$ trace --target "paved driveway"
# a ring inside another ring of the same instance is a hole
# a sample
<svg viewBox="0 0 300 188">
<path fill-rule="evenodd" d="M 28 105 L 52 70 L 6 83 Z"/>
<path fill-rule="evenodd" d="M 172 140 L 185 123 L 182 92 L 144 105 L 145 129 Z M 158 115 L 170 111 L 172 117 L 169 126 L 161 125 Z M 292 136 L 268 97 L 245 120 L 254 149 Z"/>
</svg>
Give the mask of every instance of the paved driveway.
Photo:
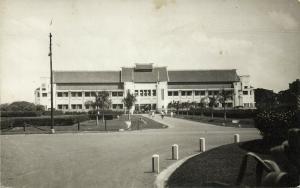
<svg viewBox="0 0 300 188">
<path fill-rule="evenodd" d="M 170 160 L 172 144 L 179 144 L 179 154 L 181 158 L 198 152 L 198 141 L 201 136 L 206 138 L 206 147 L 210 149 L 217 146 L 233 142 L 233 134 L 240 133 L 242 141 L 248 140 L 260 137 L 256 129 L 244 129 L 224 127 L 211 125 L 179 119 L 175 119 L 166 117 L 163 121 L 157 115 L 154 119 L 170 126 L 168 129 L 147 130 L 126 132 L 102 133 L 86 133 L 43 135 L 1 135 L 1 185 L 12 187 L 104 187 L 153 187 L 153 183 L 155 179 L 155 174 L 151 173 L 151 158 L 152 154 L 156 153 L 160 155 L 161 169 L 164 169 L 175 161 Z"/>
</svg>

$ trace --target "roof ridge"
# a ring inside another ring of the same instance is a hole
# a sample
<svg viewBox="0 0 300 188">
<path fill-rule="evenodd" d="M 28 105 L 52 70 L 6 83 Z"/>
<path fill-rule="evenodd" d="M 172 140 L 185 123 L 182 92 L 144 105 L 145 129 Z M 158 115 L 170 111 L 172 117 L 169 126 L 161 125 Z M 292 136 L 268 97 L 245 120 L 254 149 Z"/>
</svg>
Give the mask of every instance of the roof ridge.
<svg viewBox="0 0 300 188">
<path fill-rule="evenodd" d="M 53 72 L 119 72 L 122 70 L 102 70 L 98 71 L 90 70 L 53 70 Z"/>
<path fill-rule="evenodd" d="M 175 69 L 170 69 L 167 71 L 223 71 L 227 70 L 225 71 L 231 70 L 231 71 L 235 70 L 235 71 L 238 69 L 179 69 L 181 70 Z"/>
</svg>

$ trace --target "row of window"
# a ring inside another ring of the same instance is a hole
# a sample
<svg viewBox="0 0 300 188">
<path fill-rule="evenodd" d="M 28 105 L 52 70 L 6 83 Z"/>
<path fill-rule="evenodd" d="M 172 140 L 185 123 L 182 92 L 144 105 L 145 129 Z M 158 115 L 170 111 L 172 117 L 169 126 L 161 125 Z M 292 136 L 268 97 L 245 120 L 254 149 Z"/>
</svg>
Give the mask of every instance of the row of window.
<svg viewBox="0 0 300 188">
<path fill-rule="evenodd" d="M 42 93 L 42 97 L 47 97 L 47 93 Z M 40 97 L 40 93 L 38 91 L 37 96 L 38 97 Z"/>
<path fill-rule="evenodd" d="M 192 96 L 193 92 L 193 91 L 168 91 L 168 96 L 179 96 L 179 92 L 180 92 L 181 96 Z M 194 91 L 194 94 L 196 96 L 205 96 L 206 92 L 202 90 L 198 91 Z M 220 91 L 216 90 L 209 90 L 208 93 L 208 95 L 219 95 L 220 93 Z"/>
<path fill-rule="evenodd" d="M 249 93 L 248 91 L 243 91 L 243 95 L 248 95 L 248 94 L 252 95 L 252 91 L 250 89 Z"/>
<path fill-rule="evenodd" d="M 69 105 L 65 104 L 58 104 L 57 107 L 59 110 L 67 110 L 69 109 Z M 75 110 L 76 109 L 82 109 L 83 105 L 82 107 L 82 104 L 71 104 L 71 109 Z M 114 109 L 123 109 L 123 104 L 113 104 L 112 107 Z M 85 109 L 91 109 L 91 105 L 87 104 L 85 105 Z"/>
<path fill-rule="evenodd" d="M 135 90 L 135 96 L 156 96 L 156 90 Z"/>
<path fill-rule="evenodd" d="M 93 97 L 97 95 L 97 92 L 84 92 L 84 96 L 87 97 Z M 67 92 L 57 92 L 57 97 L 68 97 L 69 95 L 69 93 Z M 112 92 L 112 97 L 123 97 L 123 92 Z M 82 92 L 71 92 L 71 96 L 74 97 L 82 97 Z"/>
</svg>

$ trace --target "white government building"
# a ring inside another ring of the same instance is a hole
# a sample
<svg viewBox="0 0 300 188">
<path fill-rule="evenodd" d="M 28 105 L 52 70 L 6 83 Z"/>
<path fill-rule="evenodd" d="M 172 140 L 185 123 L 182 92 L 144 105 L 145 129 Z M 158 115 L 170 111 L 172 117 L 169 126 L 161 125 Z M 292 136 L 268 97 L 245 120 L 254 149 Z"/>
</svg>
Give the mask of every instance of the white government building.
<svg viewBox="0 0 300 188">
<path fill-rule="evenodd" d="M 165 110 L 170 102 L 174 101 L 187 102 L 200 102 L 201 98 L 216 95 L 223 89 L 232 91 L 232 96 L 226 102 L 227 107 L 231 108 L 235 107 L 250 108 L 255 108 L 254 95 L 254 89 L 250 84 L 250 75 L 239 76 L 235 69 L 221 70 L 167 70 L 167 67 L 156 67 L 151 64 L 135 64 L 135 67 L 122 67 L 121 70 L 111 71 L 53 71 L 53 78 L 54 108 L 58 110 L 67 111 L 87 111 L 92 108 L 86 102 L 95 100 L 95 94 L 100 91 L 108 91 L 112 102 L 112 109 L 120 110 L 124 108 L 122 100 L 128 92 L 136 94 L 137 100 L 132 110 L 142 110 L 146 108 L 153 110 Z M 50 109 L 50 79 L 45 77 L 41 79 L 41 85 L 35 91 L 35 104 L 44 105 L 46 109 Z"/>
</svg>

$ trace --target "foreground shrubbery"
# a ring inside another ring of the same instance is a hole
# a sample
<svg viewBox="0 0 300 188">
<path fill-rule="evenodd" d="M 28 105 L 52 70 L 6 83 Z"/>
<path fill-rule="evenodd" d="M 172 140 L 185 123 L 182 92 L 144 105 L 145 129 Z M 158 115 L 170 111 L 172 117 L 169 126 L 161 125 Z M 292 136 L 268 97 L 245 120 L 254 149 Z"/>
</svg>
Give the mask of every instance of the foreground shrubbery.
<svg viewBox="0 0 300 188">
<path fill-rule="evenodd" d="M 10 127 L 21 127 L 25 125 L 23 124 L 27 124 L 35 126 L 51 126 L 51 119 L 49 116 L 46 116 L 42 117 L 28 117 L 12 118 L 2 119 L 1 122 L 1 129 L 6 129 Z M 58 116 L 54 118 L 54 125 L 57 126 L 66 126 L 75 124 L 75 123 L 89 120 L 89 116 L 87 115 L 74 115 L 72 116 Z"/>
<path fill-rule="evenodd" d="M 296 125 L 296 115 L 295 111 L 291 110 L 266 110 L 259 113 L 258 113 L 255 119 L 255 127 L 259 130 L 265 141 L 274 143 L 272 142 L 280 143 L 286 139 L 288 134 L 288 130 L 292 128 L 299 127 L 300 125 Z"/>
</svg>

